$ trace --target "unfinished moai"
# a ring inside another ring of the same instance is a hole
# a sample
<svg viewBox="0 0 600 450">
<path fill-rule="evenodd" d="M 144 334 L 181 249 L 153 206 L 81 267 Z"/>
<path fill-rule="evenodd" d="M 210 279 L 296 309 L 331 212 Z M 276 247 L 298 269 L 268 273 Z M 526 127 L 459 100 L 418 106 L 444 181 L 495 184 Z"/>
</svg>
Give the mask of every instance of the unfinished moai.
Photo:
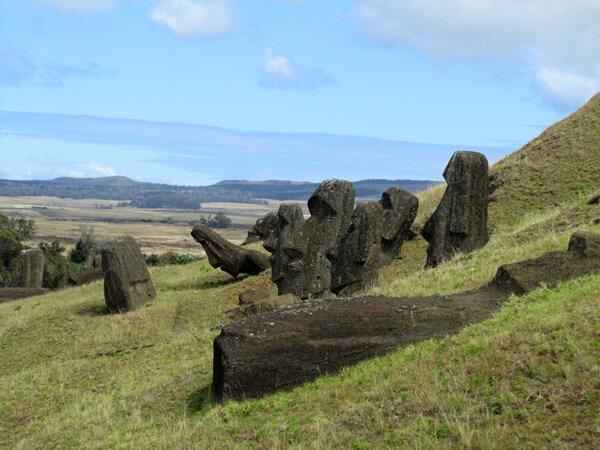
<svg viewBox="0 0 600 450">
<path fill-rule="evenodd" d="M 486 245 L 489 239 L 487 226 L 488 212 L 488 193 L 489 187 L 488 164 L 486 157 L 480 153 L 465 151 L 457 151 L 452 157 L 445 170 L 443 175 L 447 183 L 447 188 L 437 209 L 427 222 L 421 231 L 422 236 L 429 242 L 427 253 L 427 267 L 434 267 L 443 261 L 451 258 L 457 253 L 469 253 Z"/>
<path fill-rule="evenodd" d="M 156 292 L 145 261 L 137 242 L 131 236 L 124 236 L 109 242 L 102 251 L 102 267 L 104 274 L 104 292 L 107 309 L 113 313 L 133 310 L 143 305 L 156 296 Z"/>
<path fill-rule="evenodd" d="M 253 275 L 257 275 L 269 267 L 269 257 L 265 254 L 255 250 L 250 250 L 234 244 L 228 241 L 210 228 L 201 224 L 196 224 L 191 233 L 194 239 L 201 244 L 212 267 L 219 268 L 224 271 L 235 277 L 242 273 Z"/>
</svg>

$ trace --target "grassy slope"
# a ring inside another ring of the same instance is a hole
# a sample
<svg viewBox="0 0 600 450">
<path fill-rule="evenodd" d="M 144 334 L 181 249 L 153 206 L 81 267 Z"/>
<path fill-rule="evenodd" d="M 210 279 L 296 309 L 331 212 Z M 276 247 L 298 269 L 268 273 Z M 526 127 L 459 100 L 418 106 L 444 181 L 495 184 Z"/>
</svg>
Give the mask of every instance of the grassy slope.
<svg viewBox="0 0 600 450">
<path fill-rule="evenodd" d="M 150 306 L 124 315 L 103 315 L 102 283 L 0 305 L 0 445 L 25 448 L 54 446 L 117 447 L 267 447 L 317 447 L 348 446 L 363 448 L 397 445 L 416 447 L 513 446 L 600 446 L 600 275 L 570 282 L 551 290 L 541 289 L 526 297 L 512 299 L 495 318 L 448 338 L 422 343 L 364 363 L 289 392 L 241 403 L 211 404 L 209 393 L 212 365 L 212 343 L 222 311 L 235 305 L 238 292 L 254 285 L 275 291 L 267 274 L 235 281 L 204 263 L 151 270 L 160 293 Z M 574 227 L 600 233 L 600 206 L 585 205 L 590 193 L 598 186 L 600 98 L 596 96 L 584 117 L 578 112 L 522 149 L 520 163 L 544 167 L 555 176 L 542 184 L 528 178 L 528 171 L 513 165 L 519 154 L 503 159 L 492 171 L 505 170 L 513 182 L 498 189 L 498 200 L 490 205 L 490 223 L 495 228 L 489 246 L 472 255 L 460 256 L 434 270 L 422 271 L 425 243 L 420 238 L 404 245 L 403 258 L 381 272 L 381 282 L 371 290 L 395 295 L 453 292 L 478 286 L 490 279 L 499 264 L 533 257 L 550 250 L 565 248 Z M 435 205 L 444 188 L 422 194 L 421 223 Z M 556 165 L 556 147 L 536 147 L 539 142 L 563 145 L 574 162 Z M 570 119 L 592 133 L 578 140 L 565 128 Z"/>
</svg>

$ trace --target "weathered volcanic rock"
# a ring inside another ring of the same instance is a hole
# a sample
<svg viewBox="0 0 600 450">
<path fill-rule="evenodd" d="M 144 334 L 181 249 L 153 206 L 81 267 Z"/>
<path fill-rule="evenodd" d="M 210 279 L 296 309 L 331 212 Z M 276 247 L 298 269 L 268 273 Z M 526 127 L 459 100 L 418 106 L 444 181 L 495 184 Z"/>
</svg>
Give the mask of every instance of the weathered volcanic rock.
<svg viewBox="0 0 600 450">
<path fill-rule="evenodd" d="M 265 291 L 261 289 L 257 288 L 250 288 L 241 292 L 238 297 L 240 305 L 247 305 L 267 298 L 271 296 Z"/>
<path fill-rule="evenodd" d="M 103 271 L 101 267 L 89 267 L 70 274 L 69 277 L 69 283 L 73 286 L 79 286 L 91 283 L 102 279 L 104 275 Z"/>
<path fill-rule="evenodd" d="M 213 379 L 213 393 L 218 401 L 256 397 L 292 387 L 326 374 L 336 373 L 344 367 L 365 359 L 391 351 L 401 346 L 431 338 L 457 332 L 465 326 L 491 317 L 511 294 L 521 294 L 538 288 L 540 281 L 552 286 L 561 281 L 587 274 L 600 272 L 600 236 L 587 233 L 574 233 L 567 251 L 550 253 L 537 259 L 501 267 L 491 284 L 476 291 L 452 295 L 408 298 L 364 297 L 313 300 L 285 306 L 267 313 L 251 316 L 226 326 L 214 342 Z"/>
<path fill-rule="evenodd" d="M 242 272 L 251 275 L 256 275 L 269 268 L 269 257 L 258 251 L 246 249 L 242 247 L 231 243 L 208 227 L 197 223 L 194 227 L 191 233 L 194 239 L 201 244 L 207 254 L 208 260 L 212 267 L 219 268 L 224 271 L 235 277 Z"/>
<path fill-rule="evenodd" d="M 302 300 L 291 294 L 287 294 L 279 296 L 271 296 L 249 304 L 246 304 L 228 311 L 227 312 L 231 319 L 240 319 L 246 317 L 271 311 L 281 307 L 300 302 Z"/>
<path fill-rule="evenodd" d="M 124 236 L 116 239 L 107 244 L 102 251 L 102 268 L 104 272 L 104 291 L 107 308 L 110 312 L 126 312 L 137 308 L 156 296 L 156 292 L 143 256 L 137 243 L 131 236 Z"/>
<path fill-rule="evenodd" d="M 270 212 L 265 215 L 265 217 L 257 220 L 255 224 L 248 232 L 247 238 L 241 245 L 246 245 L 252 243 L 266 240 L 271 234 L 275 228 L 278 218 L 277 220 L 278 215 L 274 212 Z"/>
<path fill-rule="evenodd" d="M 289 204 L 280 204 L 278 212 L 278 220 L 274 231 L 264 243 L 263 247 L 272 254 L 270 258 L 270 262 L 272 271 L 272 281 L 276 283 L 280 294 L 287 292 L 291 292 L 295 284 L 295 277 L 285 277 L 290 259 L 301 257 L 300 250 L 294 248 L 289 245 L 305 223 L 301 206 L 297 203 Z"/>
<path fill-rule="evenodd" d="M 13 283 L 13 287 L 34 288 L 42 288 L 43 280 L 44 263 L 45 259 L 43 251 L 39 249 L 32 249 L 28 250 L 23 250 L 18 257 L 18 270 L 17 275 Z"/>
<path fill-rule="evenodd" d="M 381 250 L 379 258 L 379 266 L 385 266 L 391 264 L 394 259 L 399 255 L 401 248 L 405 240 L 409 240 L 412 236 L 411 231 L 411 227 L 416 217 L 419 204 L 418 198 L 404 189 L 397 187 L 391 187 L 383 193 L 382 197 L 379 202 L 383 208 L 383 222 L 382 231 Z"/>
<path fill-rule="evenodd" d="M 357 205 L 352 215 L 352 222 L 348 232 L 341 242 L 332 267 L 331 290 L 336 294 L 345 296 L 359 291 L 373 283 L 376 279 L 378 274 L 379 262 L 381 248 L 383 208 L 378 202 L 365 202 Z"/>
<path fill-rule="evenodd" d="M 497 288 L 509 290 L 518 296 L 538 288 L 543 283 L 546 287 L 551 288 L 561 282 L 581 276 L 600 272 L 600 235 L 586 232 L 576 232 L 571 237 L 568 250 L 547 253 L 538 258 L 501 266 L 492 282 Z"/>
<path fill-rule="evenodd" d="M 331 286 L 331 261 L 336 259 L 340 243 L 350 227 L 355 195 L 355 190 L 351 183 L 343 180 L 326 180 L 320 184 L 308 201 L 308 206 L 311 216 L 306 222 L 300 221 L 297 216 L 299 206 L 280 211 L 278 215 L 280 222 L 284 213 L 291 214 L 290 221 L 285 219 L 286 223 L 282 225 L 278 224 L 274 233 L 274 239 L 265 241 L 265 248 L 272 252 L 273 281 L 277 284 L 280 295 L 291 293 L 301 298 L 329 295 Z"/>
<path fill-rule="evenodd" d="M 459 151 L 453 155 L 445 170 L 443 175 L 448 185 L 443 197 L 437 209 L 427 222 L 421 232 L 422 236 L 429 242 L 427 253 L 427 266 L 432 267 L 436 266 L 441 262 L 449 259 L 457 253 L 468 253 L 484 246 L 489 241 L 487 225 L 489 180 L 487 160 L 484 155 L 475 152 Z"/>
<path fill-rule="evenodd" d="M 498 307 L 498 298 L 481 293 L 472 295 L 436 296 L 421 298 L 390 298 L 379 296 L 314 300 L 293 304 L 268 313 L 251 316 L 226 326 L 214 342 L 213 377 L 213 392 L 218 402 L 230 399 L 241 400 L 250 397 L 258 397 L 284 389 L 288 389 L 326 374 L 336 373 L 344 367 L 372 357 L 386 353 L 398 347 L 433 337 L 456 332 L 470 323 L 487 319 Z"/>
<path fill-rule="evenodd" d="M 43 295 L 49 292 L 50 290 L 46 288 L 34 288 L 12 287 L 7 288 L 0 288 L 0 303 L 6 302 L 23 298 L 31 297 L 32 296 Z"/>
</svg>

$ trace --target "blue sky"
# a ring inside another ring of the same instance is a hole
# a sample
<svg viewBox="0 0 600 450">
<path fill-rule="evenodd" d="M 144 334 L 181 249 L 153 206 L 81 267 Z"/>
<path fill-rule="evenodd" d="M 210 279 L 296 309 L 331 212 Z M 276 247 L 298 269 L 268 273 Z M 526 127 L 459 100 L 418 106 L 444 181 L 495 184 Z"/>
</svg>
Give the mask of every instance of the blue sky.
<svg viewBox="0 0 600 450">
<path fill-rule="evenodd" d="M 118 174 L 141 180 L 196 185 L 227 179 L 289 179 L 313 181 L 334 177 L 350 179 L 379 178 L 439 179 L 454 149 L 479 149 L 493 162 L 539 134 L 544 128 L 578 108 L 600 89 L 600 3 L 596 0 L 135 0 L 0 0 L 0 178 L 45 179 L 60 176 L 98 176 Z"/>
</svg>

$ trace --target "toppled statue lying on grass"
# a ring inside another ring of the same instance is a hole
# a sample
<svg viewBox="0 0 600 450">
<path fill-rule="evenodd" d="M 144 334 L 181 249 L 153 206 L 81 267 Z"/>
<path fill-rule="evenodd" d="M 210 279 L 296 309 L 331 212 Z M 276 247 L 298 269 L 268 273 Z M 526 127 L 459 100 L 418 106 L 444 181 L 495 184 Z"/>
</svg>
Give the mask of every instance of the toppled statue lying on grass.
<svg viewBox="0 0 600 450">
<path fill-rule="evenodd" d="M 344 367 L 412 343 L 457 332 L 468 325 L 490 318 L 512 294 L 521 295 L 536 289 L 542 283 L 549 287 L 576 277 L 600 272 L 600 235 L 579 232 L 572 235 L 567 251 L 550 252 L 537 259 L 501 266 L 493 280 L 486 286 L 476 291 L 444 296 L 392 298 L 377 296 L 315 300 L 298 303 L 266 313 L 252 316 L 227 325 L 214 342 L 213 381 L 212 389 L 217 401 L 258 397 L 284 389 L 288 389 L 326 374 L 336 373 Z"/>
</svg>

